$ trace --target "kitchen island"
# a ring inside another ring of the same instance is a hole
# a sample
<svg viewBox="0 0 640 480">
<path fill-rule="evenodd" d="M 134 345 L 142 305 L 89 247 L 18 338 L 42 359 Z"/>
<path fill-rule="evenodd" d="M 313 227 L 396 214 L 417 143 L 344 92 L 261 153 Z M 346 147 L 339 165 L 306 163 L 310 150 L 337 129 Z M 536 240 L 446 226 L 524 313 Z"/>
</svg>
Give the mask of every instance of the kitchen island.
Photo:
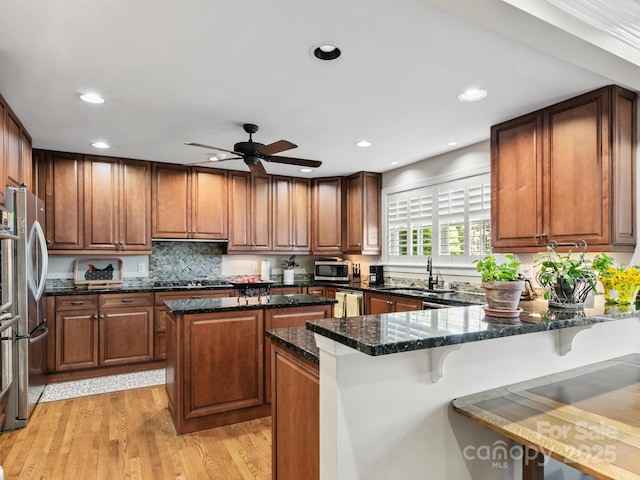
<svg viewBox="0 0 640 480">
<path fill-rule="evenodd" d="M 635 306 L 625 307 L 605 306 L 602 296 L 596 296 L 595 307 L 581 312 L 549 312 L 544 301 L 523 302 L 522 324 L 512 325 L 488 322 L 481 307 L 475 306 L 307 322 L 307 328 L 314 331 L 319 352 L 320 418 L 320 476 L 321 480 L 390 479 L 416 480 L 426 478 L 449 479 L 519 479 L 522 455 L 501 453 L 522 452 L 516 444 L 508 444 L 498 435 L 452 412 L 451 401 L 458 397 L 636 352 L 640 338 L 640 313 Z"/>
<path fill-rule="evenodd" d="M 271 355 L 270 342 L 265 342 L 265 329 L 280 327 L 304 325 L 306 321 L 329 318 L 335 300 L 306 294 L 293 295 L 276 295 L 256 297 L 231 297 L 165 301 L 168 311 L 166 361 L 169 407 L 177 433 L 181 434 L 269 415 L 271 411 L 269 403 L 270 378 L 270 363 Z"/>
</svg>

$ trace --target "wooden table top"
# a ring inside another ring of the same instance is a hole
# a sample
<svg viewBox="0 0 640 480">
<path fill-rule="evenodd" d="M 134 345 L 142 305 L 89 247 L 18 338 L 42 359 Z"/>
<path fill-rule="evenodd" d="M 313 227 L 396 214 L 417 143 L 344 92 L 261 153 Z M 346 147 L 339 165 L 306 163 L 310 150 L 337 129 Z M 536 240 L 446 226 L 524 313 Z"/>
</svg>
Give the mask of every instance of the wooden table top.
<svg viewBox="0 0 640 480">
<path fill-rule="evenodd" d="M 619 480 L 640 479 L 640 354 L 633 354 L 607 361 L 463 397 L 453 401 L 454 410 L 507 437 L 583 472 L 598 478 Z"/>
</svg>

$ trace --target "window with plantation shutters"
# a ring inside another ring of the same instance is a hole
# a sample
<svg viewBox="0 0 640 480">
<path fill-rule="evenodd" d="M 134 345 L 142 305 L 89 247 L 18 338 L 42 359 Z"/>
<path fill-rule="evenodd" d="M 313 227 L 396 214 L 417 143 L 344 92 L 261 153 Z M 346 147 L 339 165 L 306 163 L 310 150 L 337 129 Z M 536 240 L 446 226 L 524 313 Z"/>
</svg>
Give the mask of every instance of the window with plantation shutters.
<svg viewBox="0 0 640 480">
<path fill-rule="evenodd" d="M 439 257 L 442 261 L 449 259 L 463 262 L 490 253 L 490 186 L 488 173 L 459 180 L 419 187 L 386 195 L 386 217 L 387 229 L 385 261 L 402 263 L 423 262 L 427 256 Z"/>
</svg>

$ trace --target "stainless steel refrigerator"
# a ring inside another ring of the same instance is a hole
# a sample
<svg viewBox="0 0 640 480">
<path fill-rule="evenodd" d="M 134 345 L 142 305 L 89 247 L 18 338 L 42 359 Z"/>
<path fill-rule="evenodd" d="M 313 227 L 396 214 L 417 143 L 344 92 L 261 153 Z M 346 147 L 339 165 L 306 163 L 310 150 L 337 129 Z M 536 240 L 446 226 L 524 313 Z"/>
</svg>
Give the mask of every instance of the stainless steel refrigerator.
<svg viewBox="0 0 640 480">
<path fill-rule="evenodd" d="M 48 334 L 45 298 L 44 293 L 48 263 L 47 247 L 43 229 L 45 218 L 44 202 L 25 189 L 7 187 L 6 202 L 7 210 L 14 213 L 14 233 L 18 238 L 14 242 L 14 308 L 20 319 L 14 328 L 13 363 L 14 373 L 13 384 L 8 394 L 7 417 L 3 430 L 9 430 L 24 427 L 40 397 L 45 385 L 46 365 L 46 338 Z"/>
</svg>

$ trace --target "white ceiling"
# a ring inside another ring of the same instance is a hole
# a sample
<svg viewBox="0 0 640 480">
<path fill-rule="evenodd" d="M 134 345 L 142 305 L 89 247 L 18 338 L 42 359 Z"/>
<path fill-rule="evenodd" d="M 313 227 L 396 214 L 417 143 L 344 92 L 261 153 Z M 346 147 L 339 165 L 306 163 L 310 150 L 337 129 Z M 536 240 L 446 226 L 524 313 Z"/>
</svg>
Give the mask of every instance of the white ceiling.
<svg viewBox="0 0 640 480">
<path fill-rule="evenodd" d="M 183 143 L 196 142 L 232 149 L 234 143 L 248 139 L 240 125 L 251 121 L 261 127 L 253 139 L 266 144 L 285 138 L 300 147 L 282 154 L 324 161 L 309 177 L 340 175 L 365 170 L 380 172 L 420 160 L 488 138 L 491 125 L 612 82 L 640 91 L 640 69 L 633 49 L 622 50 L 589 27 L 554 11 L 545 1 L 503 0 L 327 0 L 321 3 L 304 0 L 171 0 L 104 1 L 2 0 L 0 19 L 0 91 L 33 137 L 33 147 L 177 163 L 205 162 L 209 152 Z M 312 58 L 312 47 L 329 41 L 340 46 L 344 55 L 332 63 Z M 490 94 L 482 102 L 462 103 L 455 97 L 469 87 L 485 88 Z M 92 106 L 78 100 L 78 94 L 89 91 L 101 93 L 108 102 Z M 266 164 L 269 173 L 305 176 L 294 166 Z M 109 150 L 97 151 L 89 145 L 98 139 L 112 144 Z M 240 160 L 221 163 L 217 167 L 246 170 Z M 374 143 L 367 149 L 357 148 L 353 144 L 364 137 Z M 458 141 L 458 147 L 446 146 L 449 141 Z"/>
</svg>

